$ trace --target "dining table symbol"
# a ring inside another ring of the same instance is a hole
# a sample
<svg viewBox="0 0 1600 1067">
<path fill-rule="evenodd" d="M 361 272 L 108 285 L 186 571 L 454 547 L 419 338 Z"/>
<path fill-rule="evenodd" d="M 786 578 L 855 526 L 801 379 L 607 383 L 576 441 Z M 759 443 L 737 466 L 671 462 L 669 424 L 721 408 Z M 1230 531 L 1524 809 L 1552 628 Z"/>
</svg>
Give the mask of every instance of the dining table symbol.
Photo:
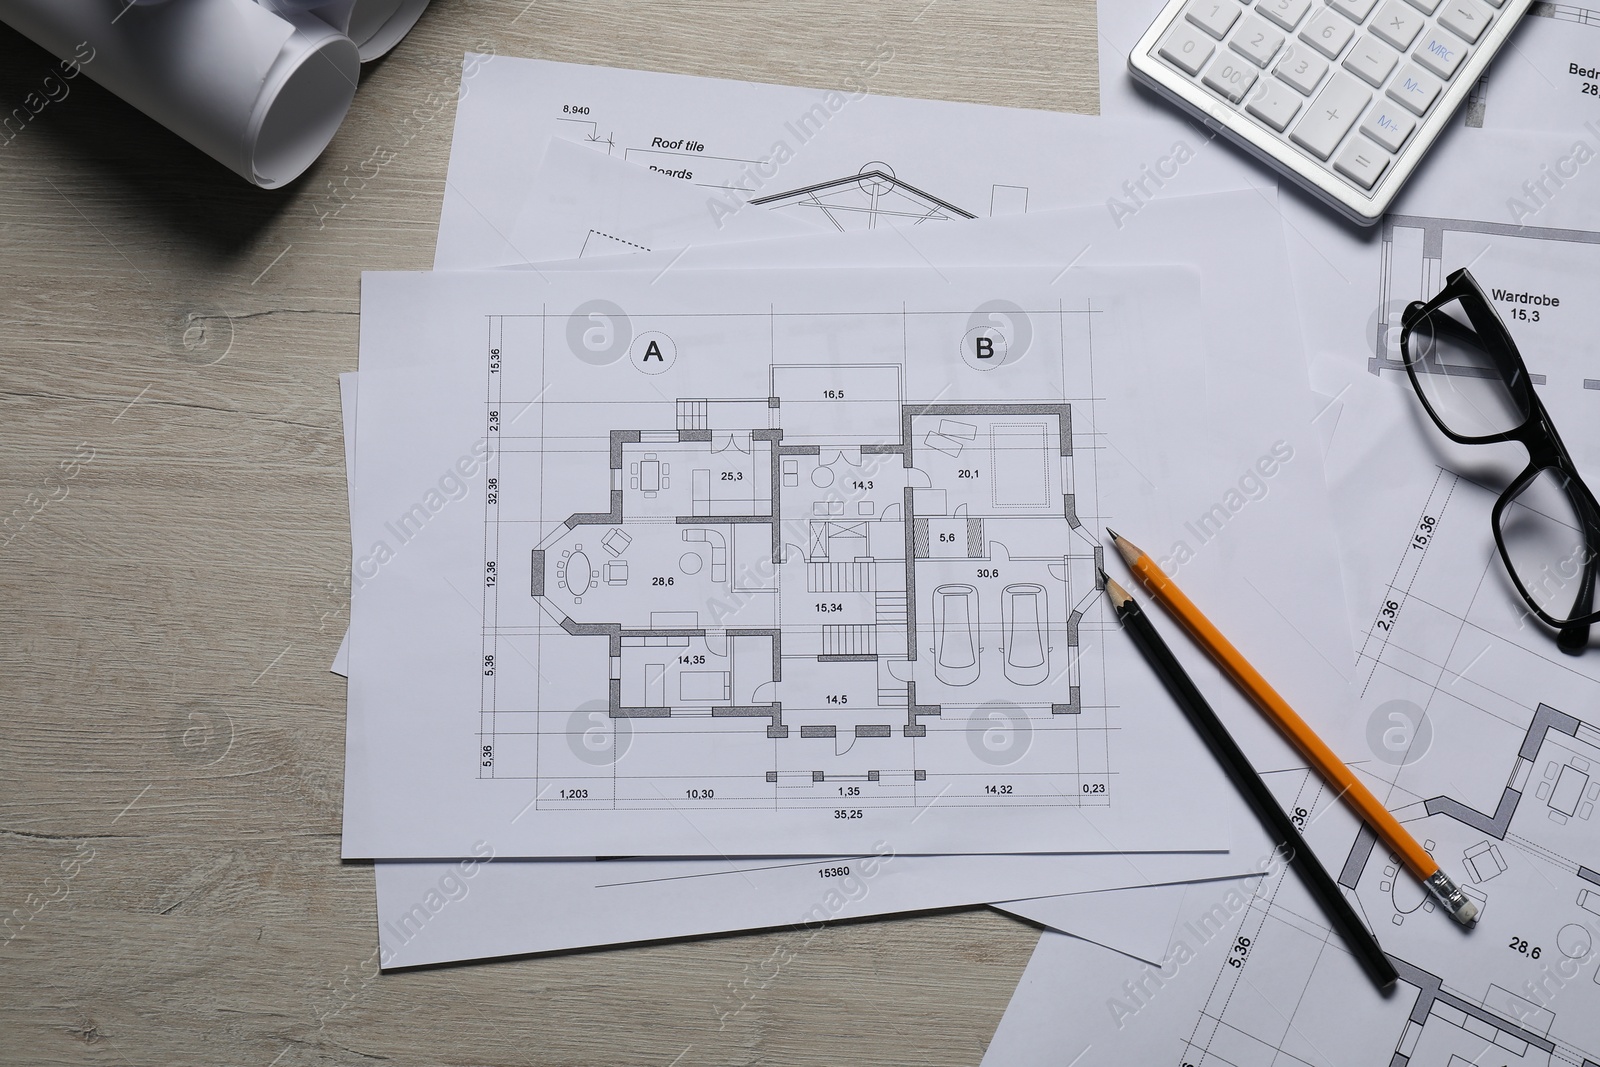
<svg viewBox="0 0 1600 1067">
<path fill-rule="evenodd" d="M 630 488 L 639 490 L 647 498 L 653 498 L 663 489 L 670 488 L 670 464 L 659 460 L 655 453 L 646 453 L 643 458 L 630 464 Z"/>
<path fill-rule="evenodd" d="M 1536 788 L 1536 796 L 1548 806 L 1547 816 L 1553 821 L 1562 824 L 1575 817 L 1586 821 L 1592 816 L 1595 802 L 1600 796 L 1600 783 L 1591 778 L 1592 765 L 1589 760 L 1572 754 L 1565 762 L 1547 761 L 1542 778 Z"/>
<path fill-rule="evenodd" d="M 563 551 L 556 567 L 558 586 L 566 590 L 574 599 L 574 603 L 582 603 L 581 597 L 598 584 L 600 576 L 598 570 L 594 568 L 582 544 L 577 544 Z"/>
</svg>

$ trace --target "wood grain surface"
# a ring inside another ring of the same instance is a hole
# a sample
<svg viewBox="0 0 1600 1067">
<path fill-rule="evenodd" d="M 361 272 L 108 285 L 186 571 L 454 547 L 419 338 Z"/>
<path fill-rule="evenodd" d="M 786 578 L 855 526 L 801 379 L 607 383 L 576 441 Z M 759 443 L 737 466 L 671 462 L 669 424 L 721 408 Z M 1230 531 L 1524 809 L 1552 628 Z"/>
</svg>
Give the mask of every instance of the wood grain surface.
<svg viewBox="0 0 1600 1067">
<path fill-rule="evenodd" d="M 437 0 L 392 56 L 367 67 L 352 111 L 329 151 L 307 176 L 278 193 L 252 188 L 82 77 L 0 148 L 0 517 L 0 760 L 0 992 L 0 1061 L 9 1064 L 309 1065 L 362 1063 L 600 1065 L 977 1064 L 1035 941 L 1033 928 L 982 910 L 831 926 L 730 1017 L 731 992 L 767 958 L 781 932 L 372 976 L 376 931 L 371 867 L 339 861 L 345 684 L 327 670 L 348 616 L 349 542 L 336 374 L 356 367 L 359 271 L 430 266 L 464 50 L 830 87 L 883 41 L 895 47 L 875 92 L 1088 112 L 1097 108 L 1093 0 L 931 0 L 650 3 L 645 0 Z M 0 25 L 0 112 L 19 105 L 55 67 L 48 55 Z M 357 169 L 381 145 L 396 155 L 375 177 Z"/>
</svg>

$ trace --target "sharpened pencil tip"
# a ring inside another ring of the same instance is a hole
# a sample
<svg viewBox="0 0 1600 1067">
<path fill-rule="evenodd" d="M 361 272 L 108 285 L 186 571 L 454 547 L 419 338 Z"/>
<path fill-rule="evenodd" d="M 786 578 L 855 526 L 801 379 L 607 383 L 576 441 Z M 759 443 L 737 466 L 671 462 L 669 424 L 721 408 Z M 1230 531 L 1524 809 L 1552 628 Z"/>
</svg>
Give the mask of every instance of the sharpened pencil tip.
<svg viewBox="0 0 1600 1067">
<path fill-rule="evenodd" d="M 1104 589 L 1112 604 L 1114 610 L 1118 611 L 1133 600 L 1132 596 L 1117 582 L 1105 575 L 1102 570 L 1101 576 Z"/>
<path fill-rule="evenodd" d="M 1113 541 L 1113 546 L 1127 563 L 1132 567 L 1143 553 L 1127 539 L 1107 526 L 1107 532 Z"/>
</svg>

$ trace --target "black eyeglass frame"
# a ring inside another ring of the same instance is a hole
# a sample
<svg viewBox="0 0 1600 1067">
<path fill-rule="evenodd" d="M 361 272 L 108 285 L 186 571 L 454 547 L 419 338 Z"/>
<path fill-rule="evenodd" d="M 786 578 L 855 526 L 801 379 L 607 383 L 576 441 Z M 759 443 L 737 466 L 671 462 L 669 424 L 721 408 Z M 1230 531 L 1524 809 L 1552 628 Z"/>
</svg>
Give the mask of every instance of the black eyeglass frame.
<svg viewBox="0 0 1600 1067">
<path fill-rule="evenodd" d="M 1449 275 L 1444 289 L 1429 301 L 1411 302 L 1402 314 L 1400 344 L 1404 365 L 1419 400 L 1440 431 L 1455 442 L 1468 445 L 1517 442 L 1529 452 L 1530 464 L 1501 494 L 1492 511 L 1491 524 L 1502 562 L 1516 589 L 1538 618 L 1559 631 L 1558 644 L 1565 653 L 1578 654 L 1588 645 L 1589 627 L 1600 620 L 1600 610 L 1592 609 L 1600 563 L 1600 503 L 1584 481 L 1531 382 L 1527 366 L 1504 323 L 1469 271 L 1463 267 Z M 1526 415 L 1522 423 L 1508 431 L 1482 436 L 1465 436 L 1453 431 L 1429 401 L 1410 349 L 1413 329 L 1449 303 L 1458 301 L 1490 358 L 1497 364 L 1503 382 Z M 1503 536 L 1501 519 L 1506 509 L 1529 484 L 1546 470 L 1555 470 L 1566 479 L 1566 491 L 1583 526 L 1586 549 L 1582 582 L 1574 608 L 1588 608 L 1567 619 L 1556 618 L 1539 606 L 1518 575 Z"/>
</svg>

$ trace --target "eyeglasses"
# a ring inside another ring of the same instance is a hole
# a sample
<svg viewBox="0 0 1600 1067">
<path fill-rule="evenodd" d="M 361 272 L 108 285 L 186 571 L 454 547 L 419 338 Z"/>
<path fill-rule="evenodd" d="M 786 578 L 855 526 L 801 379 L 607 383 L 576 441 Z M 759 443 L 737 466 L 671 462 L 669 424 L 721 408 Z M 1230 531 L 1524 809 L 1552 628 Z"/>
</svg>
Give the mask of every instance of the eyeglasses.
<svg viewBox="0 0 1600 1067">
<path fill-rule="evenodd" d="M 1529 372 L 1502 320 L 1467 269 L 1451 273 L 1443 290 L 1429 302 L 1412 302 L 1403 313 L 1400 344 L 1407 373 L 1428 414 L 1445 435 L 1461 444 L 1521 443 L 1529 453 L 1530 464 L 1498 498 L 1491 517 L 1499 554 L 1517 590 L 1537 617 L 1558 630 L 1558 645 L 1566 654 L 1580 654 L 1588 644 L 1590 625 L 1600 620 L 1595 607 L 1596 578 L 1600 571 L 1600 504 L 1582 479 L 1531 382 Z"/>
</svg>

